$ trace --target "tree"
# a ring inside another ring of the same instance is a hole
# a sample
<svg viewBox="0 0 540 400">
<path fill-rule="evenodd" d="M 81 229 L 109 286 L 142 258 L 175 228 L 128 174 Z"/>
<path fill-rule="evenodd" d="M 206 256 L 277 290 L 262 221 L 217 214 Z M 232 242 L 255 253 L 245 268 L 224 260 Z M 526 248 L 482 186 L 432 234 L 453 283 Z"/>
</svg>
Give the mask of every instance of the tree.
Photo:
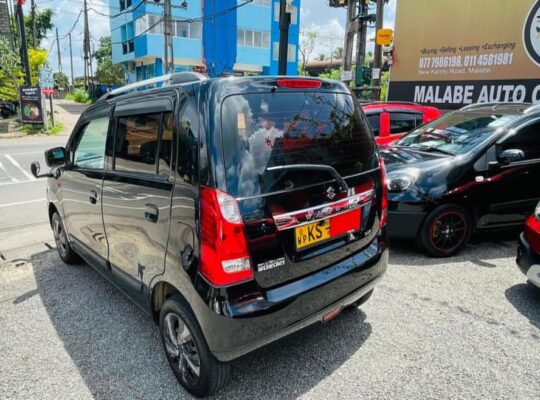
<svg viewBox="0 0 540 400">
<path fill-rule="evenodd" d="M 318 33 L 314 31 L 303 31 L 301 34 L 301 38 L 299 50 L 302 58 L 301 64 L 302 66 L 302 74 L 305 75 L 306 73 L 306 65 L 314 49 L 316 40 L 317 39 Z"/>
<path fill-rule="evenodd" d="M 322 78 L 338 80 L 342 79 L 341 78 L 341 73 L 340 69 L 336 68 L 330 71 L 325 73 L 321 73 L 319 76 Z"/>
<path fill-rule="evenodd" d="M 9 42 L 4 38 L 0 36 L 0 100 L 15 101 L 18 99 L 18 88 L 23 82 L 22 75 L 19 63 L 19 57 L 16 52 L 11 50 Z"/>
<path fill-rule="evenodd" d="M 60 72 L 56 72 L 53 74 L 54 84 L 54 88 L 57 89 L 67 89 L 69 86 L 69 80 L 67 76 L 64 73 Z"/>
<path fill-rule="evenodd" d="M 112 64 L 112 43 L 111 36 L 100 37 L 99 47 L 93 54 L 97 61 L 97 65 L 96 78 L 100 83 L 108 85 L 121 85 L 125 82 L 124 69 L 121 64 Z"/>
<path fill-rule="evenodd" d="M 54 13 L 51 9 L 45 9 L 42 11 L 35 11 L 35 25 L 36 29 L 35 34 L 36 38 L 35 47 L 33 41 L 33 31 L 32 16 L 30 12 L 24 19 L 25 31 L 28 47 L 32 47 L 39 48 L 43 39 L 47 36 L 47 32 L 54 27 L 52 20 Z M 18 42 L 17 23 L 14 15 L 11 21 L 14 42 Z"/>
<path fill-rule="evenodd" d="M 321 55 L 320 53 L 317 57 L 317 60 L 322 61 L 326 60 L 326 55 L 321 53 Z"/>
<path fill-rule="evenodd" d="M 343 59 L 344 55 L 344 48 L 342 47 L 338 47 L 334 50 L 333 57 L 333 58 L 338 59 Z"/>
</svg>

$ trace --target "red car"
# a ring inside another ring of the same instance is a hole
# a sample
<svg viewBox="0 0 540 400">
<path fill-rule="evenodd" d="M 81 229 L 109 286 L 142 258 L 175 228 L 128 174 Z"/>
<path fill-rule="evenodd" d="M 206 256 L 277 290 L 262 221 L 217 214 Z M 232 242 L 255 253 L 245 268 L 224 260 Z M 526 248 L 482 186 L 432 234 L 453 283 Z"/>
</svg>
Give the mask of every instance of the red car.
<svg viewBox="0 0 540 400">
<path fill-rule="evenodd" d="M 519 268 L 526 276 L 529 282 L 540 288 L 540 202 L 536 208 L 534 214 L 529 217 L 526 222 L 524 231 L 520 237 L 517 258 L 517 263 Z"/>
<path fill-rule="evenodd" d="M 376 137 L 376 141 L 379 146 L 384 146 L 400 138 L 406 133 L 414 129 L 418 126 L 440 117 L 442 115 L 437 108 L 414 103 L 400 102 L 375 102 L 362 105 L 362 109 L 368 118 L 373 132 Z"/>
</svg>

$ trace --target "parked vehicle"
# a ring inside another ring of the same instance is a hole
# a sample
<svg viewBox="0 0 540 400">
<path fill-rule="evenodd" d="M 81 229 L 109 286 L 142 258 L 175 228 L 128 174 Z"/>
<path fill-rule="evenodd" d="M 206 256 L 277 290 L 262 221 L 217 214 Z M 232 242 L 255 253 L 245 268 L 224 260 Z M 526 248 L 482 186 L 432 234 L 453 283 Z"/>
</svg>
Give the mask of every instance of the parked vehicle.
<svg viewBox="0 0 540 400">
<path fill-rule="evenodd" d="M 69 264 L 81 257 L 133 299 L 158 322 L 167 359 L 179 382 L 194 396 L 208 396 L 224 385 L 230 372 L 228 362 L 313 323 L 333 318 L 345 307 L 364 303 L 387 268 L 388 251 L 385 230 L 387 206 L 384 167 L 366 120 L 346 86 L 336 81 L 301 78 L 264 77 L 208 79 L 197 73 L 180 73 L 114 90 L 84 111 L 66 146 L 47 151 L 49 216 L 60 257 Z M 157 82 L 168 83 L 161 88 L 125 94 L 128 90 Z M 39 164 L 33 163 L 32 171 L 38 176 Z"/>
<path fill-rule="evenodd" d="M 395 238 L 415 238 L 420 248 L 431 256 L 450 256 L 456 253 L 467 243 L 473 231 L 479 230 L 520 226 L 540 199 L 540 106 L 527 104 L 509 104 L 500 103 L 472 105 L 446 115 L 411 132 L 382 152 L 388 171 L 389 199 L 389 215 L 388 234 Z"/>
<path fill-rule="evenodd" d="M 10 118 L 16 115 L 17 113 L 17 108 L 15 104 L 11 102 L 7 101 L 0 101 L 0 116 L 5 119 Z"/>
<path fill-rule="evenodd" d="M 379 146 L 385 146 L 399 139 L 406 133 L 423 124 L 438 118 L 442 115 L 438 109 L 430 106 L 424 106 L 415 103 L 401 102 L 375 102 L 373 103 L 362 104 L 362 108 L 368 119 L 373 132 L 376 137 L 376 141 Z"/>
<path fill-rule="evenodd" d="M 520 236 L 517 257 L 517 264 L 519 268 L 526 276 L 529 282 L 539 288 L 540 288 L 540 204 L 539 202 L 534 212 L 526 221 L 524 231 Z"/>
</svg>

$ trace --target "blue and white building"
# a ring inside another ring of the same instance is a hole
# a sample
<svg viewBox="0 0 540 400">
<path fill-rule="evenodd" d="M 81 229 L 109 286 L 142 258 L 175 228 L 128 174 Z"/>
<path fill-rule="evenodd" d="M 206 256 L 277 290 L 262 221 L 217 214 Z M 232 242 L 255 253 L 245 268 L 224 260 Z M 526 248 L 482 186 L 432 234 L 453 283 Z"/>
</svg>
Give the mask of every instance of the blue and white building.
<svg viewBox="0 0 540 400">
<path fill-rule="evenodd" d="M 248 3 L 244 0 L 172 0 L 172 16 L 173 48 L 175 71 L 195 70 L 207 72 L 211 77 L 225 73 L 277 75 L 278 67 L 279 37 L 279 20 L 280 0 L 254 0 Z M 113 47 L 113 63 L 120 63 L 124 65 L 127 81 L 131 82 L 163 75 L 164 38 L 163 31 L 163 0 L 110 0 L 110 19 Z M 289 35 L 288 60 L 287 73 L 296 76 L 298 67 L 299 27 L 300 19 L 300 0 L 291 0 L 291 23 Z"/>
</svg>

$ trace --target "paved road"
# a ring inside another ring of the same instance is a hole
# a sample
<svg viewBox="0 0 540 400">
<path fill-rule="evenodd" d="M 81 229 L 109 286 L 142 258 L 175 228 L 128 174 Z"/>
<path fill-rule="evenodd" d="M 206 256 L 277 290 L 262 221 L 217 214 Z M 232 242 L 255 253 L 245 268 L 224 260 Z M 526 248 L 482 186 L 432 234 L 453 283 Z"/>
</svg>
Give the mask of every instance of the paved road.
<svg viewBox="0 0 540 400">
<path fill-rule="evenodd" d="M 52 147 L 65 145 L 75 121 L 85 107 L 80 105 L 67 103 L 59 103 L 56 108 L 59 112 L 58 118 L 66 125 L 66 135 L 53 137 L 25 137 L 17 139 L 0 139 L 0 254 L 36 241 L 39 235 L 35 235 L 36 229 L 40 230 L 40 233 L 45 233 L 48 224 L 45 199 L 46 195 L 46 179 L 36 179 L 31 175 L 30 168 L 31 161 L 39 161 L 45 173 L 47 169 L 44 159 L 44 151 Z M 50 235 L 41 237 L 42 241 L 50 240 Z"/>
<path fill-rule="evenodd" d="M 537 399 L 540 392 L 540 291 L 526 284 L 514 261 L 515 241 L 489 242 L 471 245 L 461 256 L 448 260 L 427 259 L 402 244 L 392 251 L 389 271 L 369 302 L 359 310 L 348 310 L 327 325 L 318 324 L 234 362 L 231 382 L 216 398 L 233 399 Z M 21 253 L 22 261 L 0 265 L 0 399 L 39 399 L 183 399 L 188 397 L 177 383 L 164 358 L 156 327 L 146 315 L 86 265 L 65 266 L 53 250 L 32 255 Z"/>
</svg>

